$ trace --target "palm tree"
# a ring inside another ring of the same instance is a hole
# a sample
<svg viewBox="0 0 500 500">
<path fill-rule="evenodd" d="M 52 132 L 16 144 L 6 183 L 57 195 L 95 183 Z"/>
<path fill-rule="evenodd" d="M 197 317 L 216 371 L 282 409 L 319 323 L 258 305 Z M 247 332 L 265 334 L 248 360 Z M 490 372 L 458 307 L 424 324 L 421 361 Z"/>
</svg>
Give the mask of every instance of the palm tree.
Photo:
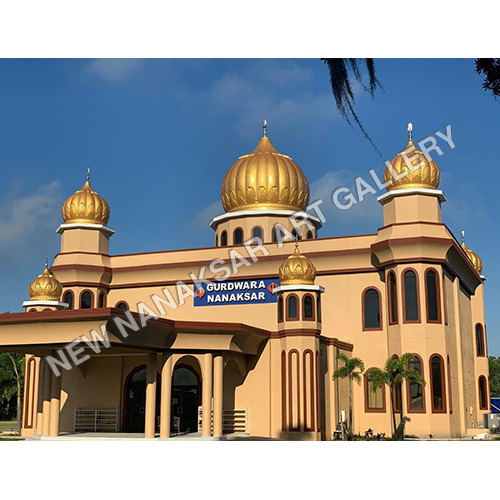
<svg viewBox="0 0 500 500">
<path fill-rule="evenodd" d="M 345 354 L 340 352 L 336 358 L 343 361 L 345 365 L 335 370 L 333 377 L 334 380 L 341 378 L 341 379 L 348 378 L 349 382 L 349 418 L 348 437 L 350 441 L 352 438 L 352 387 L 352 381 L 356 380 L 359 384 L 361 380 L 361 375 L 364 370 L 364 362 L 359 358 L 350 358 Z"/>
<path fill-rule="evenodd" d="M 395 356 L 390 358 L 386 361 L 384 369 L 374 368 L 369 371 L 367 377 L 370 382 L 373 389 L 380 388 L 387 384 L 391 394 L 398 395 L 399 399 L 400 415 L 400 432 L 399 439 L 404 441 L 404 434 L 405 418 L 403 413 L 402 394 L 402 385 L 404 380 L 408 380 L 411 383 L 416 383 L 422 387 L 425 387 L 425 381 L 419 372 L 412 368 L 408 368 L 408 363 L 415 358 L 411 353 L 405 353 L 399 358 Z M 396 415 L 393 397 L 391 397 L 391 406 L 394 430 L 394 434 L 397 438 Z"/>
</svg>

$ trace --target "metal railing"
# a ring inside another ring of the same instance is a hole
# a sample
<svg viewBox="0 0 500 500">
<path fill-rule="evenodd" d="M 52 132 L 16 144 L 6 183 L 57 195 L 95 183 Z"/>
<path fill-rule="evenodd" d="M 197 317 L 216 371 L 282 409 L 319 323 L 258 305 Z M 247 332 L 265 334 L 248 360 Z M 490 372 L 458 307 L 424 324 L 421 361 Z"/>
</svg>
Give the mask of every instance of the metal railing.
<svg viewBox="0 0 500 500">
<path fill-rule="evenodd" d="M 75 432 L 119 432 L 120 428 L 120 410 L 118 406 L 117 408 L 107 409 L 92 409 L 76 408 L 74 418 L 74 428 Z"/>
</svg>

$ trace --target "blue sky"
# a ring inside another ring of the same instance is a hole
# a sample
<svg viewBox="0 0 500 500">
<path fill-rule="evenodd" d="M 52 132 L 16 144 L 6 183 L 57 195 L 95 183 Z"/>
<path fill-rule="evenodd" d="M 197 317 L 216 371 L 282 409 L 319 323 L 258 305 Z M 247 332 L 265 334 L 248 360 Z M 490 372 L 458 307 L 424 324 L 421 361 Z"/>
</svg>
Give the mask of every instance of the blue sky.
<svg viewBox="0 0 500 500">
<path fill-rule="evenodd" d="M 326 197 L 336 188 L 373 168 L 382 174 L 385 165 L 359 131 L 350 127 L 337 113 L 331 94 L 327 69 L 319 59 L 284 60 L 222 59 L 158 60 L 14 59 L 0 61 L 0 167 L 2 174 L 0 189 L 0 267 L 3 279 L 0 295 L 0 311 L 17 311 L 28 296 L 28 284 L 41 271 L 46 254 L 51 262 L 59 248 L 60 208 L 65 199 L 83 184 L 87 166 L 92 167 L 92 186 L 109 201 L 112 211 L 109 225 L 117 231 L 110 242 L 113 254 L 213 245 L 213 236 L 208 224 L 213 216 L 221 214 L 220 187 L 225 172 L 239 156 L 252 150 L 261 136 L 262 119 L 267 118 L 269 135 L 278 151 L 292 156 L 304 170 L 311 184 L 312 197 Z M 500 272 L 497 256 L 500 239 L 497 220 L 500 204 L 497 187 L 500 176 L 496 150 L 500 104 L 481 88 L 482 79 L 475 73 L 473 60 L 376 59 L 376 68 L 383 87 L 373 100 L 358 87 L 356 111 L 385 159 L 390 159 L 406 145 L 406 123 L 412 120 L 416 139 L 451 125 L 456 148 L 435 159 L 441 170 L 441 187 L 449 200 L 443 206 L 443 218 L 457 237 L 464 228 L 468 246 L 483 258 L 486 281 L 486 309 L 490 354 L 500 355 L 500 319 L 498 283 Z M 328 203 L 328 220 L 319 234 L 323 237 L 374 232 L 382 225 L 382 209 L 370 194 L 365 202 L 345 212 Z"/>
</svg>

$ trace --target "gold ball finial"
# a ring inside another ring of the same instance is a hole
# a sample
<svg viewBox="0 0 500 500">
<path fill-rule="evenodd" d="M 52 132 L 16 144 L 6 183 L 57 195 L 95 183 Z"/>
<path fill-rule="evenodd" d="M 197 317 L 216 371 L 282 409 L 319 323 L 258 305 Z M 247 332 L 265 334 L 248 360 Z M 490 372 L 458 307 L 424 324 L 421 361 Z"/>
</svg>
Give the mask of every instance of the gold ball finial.
<svg viewBox="0 0 500 500">
<path fill-rule="evenodd" d="M 48 264 L 46 258 L 46 266 L 42 274 L 41 274 L 29 285 L 29 294 L 31 300 L 41 300 L 60 301 L 62 292 L 62 285 L 48 269 Z"/>
<path fill-rule="evenodd" d="M 462 241 L 461 246 L 464 251 L 473 265 L 476 271 L 480 276 L 483 268 L 483 264 L 482 260 L 477 253 L 474 252 L 467 247 L 465 243 L 465 231 L 462 230 Z"/>
<path fill-rule="evenodd" d="M 313 285 L 315 280 L 316 272 L 316 268 L 308 258 L 301 254 L 298 246 L 298 242 L 296 242 L 294 251 L 279 268 L 279 276 L 281 285 Z"/>
</svg>

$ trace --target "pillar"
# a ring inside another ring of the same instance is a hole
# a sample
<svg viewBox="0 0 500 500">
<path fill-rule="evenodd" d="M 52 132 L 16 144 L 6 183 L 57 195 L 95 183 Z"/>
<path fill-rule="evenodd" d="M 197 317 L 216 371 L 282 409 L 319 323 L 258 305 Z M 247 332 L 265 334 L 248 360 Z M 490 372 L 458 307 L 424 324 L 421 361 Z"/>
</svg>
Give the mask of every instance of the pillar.
<svg viewBox="0 0 500 500">
<path fill-rule="evenodd" d="M 60 411 L 60 400 L 61 394 L 62 376 L 62 372 L 58 377 L 52 372 L 51 381 L 51 388 L 50 411 L 50 415 L 49 436 L 54 437 L 59 435 Z"/>
<path fill-rule="evenodd" d="M 36 426 L 35 433 L 41 436 L 42 432 L 43 406 L 43 402 L 44 400 L 43 395 L 45 368 L 46 362 L 44 357 L 40 357 L 39 368 L 39 377 L 37 399 L 37 407 Z"/>
<path fill-rule="evenodd" d="M 212 396 L 213 362 L 213 357 L 212 353 L 206 353 L 204 356 L 203 377 L 202 390 L 202 437 L 211 437 L 211 410 Z"/>
<path fill-rule="evenodd" d="M 50 424 L 51 397 L 51 380 L 53 374 L 48 363 L 44 357 L 43 391 L 42 392 L 43 401 L 42 406 L 43 417 L 42 415 L 42 423 L 41 436 L 49 436 Z"/>
<path fill-rule="evenodd" d="M 147 371 L 145 413 L 145 438 L 155 438 L 156 405 L 156 393 L 157 375 L 156 371 L 157 361 L 157 353 L 148 353 L 147 358 Z"/>
<path fill-rule="evenodd" d="M 223 422 L 222 423 L 223 403 L 223 358 L 222 354 L 217 354 L 214 358 L 214 411 L 213 421 L 214 431 L 213 435 L 217 437 L 222 436 Z"/>
<path fill-rule="evenodd" d="M 171 414 L 171 398 L 172 376 L 172 354 L 168 352 L 163 354 L 161 377 L 161 390 L 160 413 L 160 438 L 170 438 Z"/>
</svg>

